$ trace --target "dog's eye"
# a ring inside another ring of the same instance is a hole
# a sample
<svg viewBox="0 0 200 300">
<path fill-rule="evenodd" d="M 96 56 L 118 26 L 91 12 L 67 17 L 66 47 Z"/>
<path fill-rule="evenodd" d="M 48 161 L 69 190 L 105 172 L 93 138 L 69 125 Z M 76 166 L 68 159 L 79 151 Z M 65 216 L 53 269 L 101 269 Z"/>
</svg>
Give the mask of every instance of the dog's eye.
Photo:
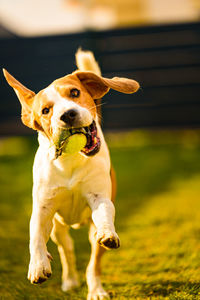
<svg viewBox="0 0 200 300">
<path fill-rule="evenodd" d="M 49 112 L 49 108 L 45 107 L 47 108 L 45 108 L 42 110 L 42 114 L 48 114 Z"/>
<path fill-rule="evenodd" d="M 71 89 L 70 92 L 70 97 L 75 98 L 79 97 L 80 93 L 80 91 L 78 89 L 74 88 L 75 89 Z"/>
</svg>

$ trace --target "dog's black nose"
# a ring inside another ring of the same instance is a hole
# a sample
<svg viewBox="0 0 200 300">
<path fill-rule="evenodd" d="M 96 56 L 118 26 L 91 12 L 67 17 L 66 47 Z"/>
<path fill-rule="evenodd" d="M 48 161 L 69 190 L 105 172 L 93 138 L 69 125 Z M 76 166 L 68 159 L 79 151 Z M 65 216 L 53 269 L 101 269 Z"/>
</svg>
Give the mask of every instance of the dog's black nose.
<svg viewBox="0 0 200 300">
<path fill-rule="evenodd" d="M 72 126 L 78 115 L 78 111 L 75 109 L 71 109 L 67 111 L 59 118 L 62 120 L 62 121 L 71 126 Z"/>
</svg>

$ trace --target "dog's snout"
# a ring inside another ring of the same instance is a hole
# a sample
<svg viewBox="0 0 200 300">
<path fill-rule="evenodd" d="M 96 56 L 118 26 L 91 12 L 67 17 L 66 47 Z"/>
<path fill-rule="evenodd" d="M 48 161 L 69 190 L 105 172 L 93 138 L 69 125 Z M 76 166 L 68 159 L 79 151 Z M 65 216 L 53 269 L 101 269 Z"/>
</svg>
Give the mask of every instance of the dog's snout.
<svg viewBox="0 0 200 300">
<path fill-rule="evenodd" d="M 71 109 L 67 111 L 60 117 L 61 120 L 67 124 L 72 126 L 75 121 L 76 120 L 78 115 L 78 111 L 75 109 Z"/>
</svg>

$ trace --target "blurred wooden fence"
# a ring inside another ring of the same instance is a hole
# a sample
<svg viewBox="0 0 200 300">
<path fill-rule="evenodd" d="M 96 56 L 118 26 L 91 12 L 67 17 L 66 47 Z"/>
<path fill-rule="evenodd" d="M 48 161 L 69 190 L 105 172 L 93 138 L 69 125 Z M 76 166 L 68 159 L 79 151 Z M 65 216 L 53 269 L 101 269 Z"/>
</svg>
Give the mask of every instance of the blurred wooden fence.
<svg viewBox="0 0 200 300">
<path fill-rule="evenodd" d="M 79 46 L 93 51 L 101 66 L 103 75 L 108 77 L 119 76 L 132 78 L 140 82 L 142 88 L 134 95 L 125 95 L 112 91 L 103 98 L 103 125 L 105 129 L 114 129 L 180 127 L 200 127 L 200 23 L 191 23 L 163 26 L 138 27 L 129 29 L 120 29 L 97 32 L 87 32 L 79 34 L 32 38 L 21 38 L 14 36 L 0 38 L 0 65 L 5 68 L 25 85 L 36 92 L 50 84 L 55 79 L 75 70 L 75 63 L 74 54 Z M 31 130 L 22 125 L 20 119 L 20 106 L 14 93 L 5 81 L 1 71 L 0 78 L 1 82 L 0 87 L 0 135 L 19 134 L 31 134 Z"/>
</svg>

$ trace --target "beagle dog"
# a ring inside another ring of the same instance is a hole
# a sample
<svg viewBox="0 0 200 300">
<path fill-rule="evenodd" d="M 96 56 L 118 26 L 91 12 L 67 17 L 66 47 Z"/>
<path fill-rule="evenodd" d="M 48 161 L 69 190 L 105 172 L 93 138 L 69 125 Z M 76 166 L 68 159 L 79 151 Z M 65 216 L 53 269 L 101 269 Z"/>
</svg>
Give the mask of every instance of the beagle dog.
<svg viewBox="0 0 200 300">
<path fill-rule="evenodd" d="M 4 69 L 4 74 L 7 81 L 17 94 L 22 107 L 22 122 L 27 126 L 38 131 L 39 147 L 35 157 L 33 169 L 33 209 L 30 224 L 30 260 L 28 278 L 32 284 L 41 283 L 49 278 L 52 272 L 50 262 L 52 258 L 48 251 L 46 246 L 49 236 L 57 244 L 62 266 L 62 290 L 66 292 L 79 285 L 73 250 L 73 242 L 69 234 L 70 227 L 78 228 L 78 224 L 90 223 L 89 237 L 91 248 L 91 257 L 86 272 L 86 276 L 88 288 L 87 300 L 106 299 L 110 297 L 102 286 L 100 278 L 100 261 L 105 249 L 112 249 L 120 247 L 120 242 L 114 226 L 115 209 L 113 205 L 116 186 L 114 172 L 111 167 L 109 153 L 100 125 L 96 101 L 101 98 L 111 89 L 124 93 L 135 93 L 140 85 L 134 80 L 116 77 L 110 79 L 102 77 L 99 67 L 92 52 L 79 50 L 76 54 L 76 62 L 79 70 L 54 81 L 47 87 L 36 94 L 24 86 Z M 62 131 L 67 130 L 84 130 L 87 140 L 86 146 L 77 153 L 71 154 L 65 153 L 56 148 L 55 143 Z"/>
</svg>

